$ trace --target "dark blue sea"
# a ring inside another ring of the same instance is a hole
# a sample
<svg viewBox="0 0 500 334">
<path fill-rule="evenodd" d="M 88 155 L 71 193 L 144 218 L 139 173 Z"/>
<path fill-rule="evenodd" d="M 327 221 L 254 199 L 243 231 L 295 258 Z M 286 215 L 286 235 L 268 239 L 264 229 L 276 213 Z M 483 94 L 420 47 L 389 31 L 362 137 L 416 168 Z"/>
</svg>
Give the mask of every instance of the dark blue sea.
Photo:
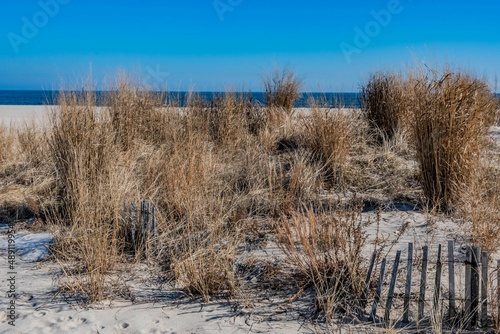
<svg viewBox="0 0 500 334">
<path fill-rule="evenodd" d="M 0 90 L 0 105 L 53 105 L 58 103 L 60 91 L 36 91 Z M 307 107 L 309 98 L 313 98 L 325 106 L 336 107 L 340 106 L 351 107 L 359 107 L 359 93 L 303 93 L 296 103 L 294 107 Z M 181 105 L 186 105 L 188 92 L 169 92 L 164 96 L 176 100 Z M 264 94 L 259 92 L 253 93 L 248 93 L 244 92 L 244 97 L 249 99 L 255 103 L 265 104 Z M 224 93 L 218 92 L 198 92 L 202 99 L 209 101 Z M 110 92 L 102 91 L 96 92 L 98 104 L 103 104 L 98 101 L 105 101 L 106 94 Z"/>
</svg>

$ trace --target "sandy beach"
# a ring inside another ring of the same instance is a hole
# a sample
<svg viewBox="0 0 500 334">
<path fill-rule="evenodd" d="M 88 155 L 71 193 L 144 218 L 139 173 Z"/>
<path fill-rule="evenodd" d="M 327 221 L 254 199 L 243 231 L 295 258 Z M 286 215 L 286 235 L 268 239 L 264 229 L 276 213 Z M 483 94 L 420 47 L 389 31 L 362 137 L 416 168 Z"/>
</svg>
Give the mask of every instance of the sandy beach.
<svg viewBox="0 0 500 334">
<path fill-rule="evenodd" d="M 62 273 L 59 265 L 51 259 L 37 263 L 18 259 L 16 283 L 18 298 L 16 311 L 18 315 L 15 328 L 8 326 L 7 311 L 0 311 L 1 333 L 62 333 L 68 331 L 81 334 L 90 333 L 323 333 L 334 329 L 309 321 L 306 315 L 312 311 L 306 299 L 290 302 L 278 295 L 256 295 L 253 291 L 242 292 L 241 296 L 228 301 L 221 300 L 207 303 L 190 299 L 181 289 L 157 282 L 154 276 L 147 277 L 148 267 L 143 265 L 129 265 L 128 275 L 116 277 L 121 287 L 133 300 L 111 300 L 92 305 L 82 305 L 74 298 L 58 291 L 56 282 Z M 439 243 L 445 245 L 448 240 L 456 240 L 456 251 L 464 257 L 464 247 L 468 242 L 468 238 L 457 224 L 450 220 L 439 220 L 432 226 L 426 224 L 427 215 L 417 210 L 396 207 L 383 211 L 379 236 L 397 242 L 387 252 L 388 261 L 392 261 L 396 250 L 401 250 L 405 254 L 408 242 L 413 242 L 418 250 L 424 245 L 432 245 L 430 252 L 434 254 Z M 284 256 L 273 243 L 267 243 L 266 247 L 258 251 L 246 252 L 240 256 L 241 261 L 252 256 L 255 260 L 279 263 Z M 353 333 L 374 333 L 376 328 L 346 325 L 343 330 L 349 330 Z M 5 226 L 0 236 L 0 256 L 6 258 Z M 376 224 L 369 224 L 366 228 L 372 246 L 377 230 Z M 374 221 L 376 213 L 368 212 L 362 217 L 367 222 Z M 2 294 L 0 305 L 7 305 L 8 299 Z M 373 250 L 371 246 L 364 250 L 367 258 Z M 407 223 L 407 228 L 400 234 L 402 222 Z M 21 230 L 17 232 L 17 238 L 28 233 Z M 398 285 L 398 291 L 404 290 L 404 284 Z M 418 291 L 418 282 L 414 282 L 413 288 Z M 38 234 L 31 234 L 33 240 Z"/>
<path fill-rule="evenodd" d="M 440 3 L 406 0 L 335 2 L 213 0 L 201 2 L 171 1 L 129 2 L 34 0 L 1 3 L 0 84 L 0 334 L 133 334 L 137 333 L 204 334 L 296 333 L 319 334 L 500 334 L 500 85 L 499 1 Z"/>
<path fill-rule="evenodd" d="M 50 109 L 55 106 L 46 106 L 12 105 L 0 105 L 0 122 L 6 126 L 12 125 L 17 126 L 23 125 L 25 123 L 34 121 L 38 123 L 42 123 L 46 118 Z"/>
<path fill-rule="evenodd" d="M 341 329 L 311 320 L 312 307 L 309 293 L 291 302 L 288 297 L 264 291 L 243 290 L 230 300 L 216 300 L 208 303 L 189 297 L 181 287 L 164 282 L 161 273 L 151 274 L 148 264 L 127 264 L 128 269 L 112 278 L 127 298 L 107 300 L 94 304 L 85 304 L 70 294 L 60 290 L 58 285 L 63 274 L 61 265 L 51 257 L 38 261 L 48 255 L 46 251 L 53 240 L 49 231 L 33 230 L 28 223 L 16 228 L 15 235 L 19 249 L 15 270 L 16 308 L 15 327 L 11 326 L 8 310 L 0 310 L 0 333 L 126 333 L 319 333 L 326 332 L 373 333 L 383 330 L 365 325 L 357 326 L 347 324 Z M 429 245 L 431 254 L 435 254 L 440 243 L 444 248 L 448 240 L 455 241 L 456 261 L 465 261 L 465 245 L 470 244 L 470 234 L 466 227 L 456 220 L 440 216 L 431 216 L 421 209 L 406 202 L 389 201 L 381 212 L 368 208 L 361 214 L 368 242 L 362 254 L 367 262 L 375 248 L 376 239 L 384 239 L 388 247 L 383 254 L 390 263 L 399 249 L 405 257 L 408 243 L 412 242 L 418 253 L 423 246 Z M 47 106 L 0 106 L 0 121 L 4 124 L 18 125 L 31 120 L 42 122 L 47 113 Z M 254 263 L 283 263 L 284 254 L 271 239 L 264 237 L 263 247 L 243 251 L 235 262 L 245 264 L 250 260 Z M 9 226 L 3 223 L 0 227 L 0 249 L 2 281 L 6 286 Z M 500 144 L 500 127 L 491 128 L 491 137 Z M 10 300 L 2 290 L 0 305 L 9 305 Z M 404 289 L 404 282 L 398 281 L 396 288 L 400 295 Z M 419 286 L 415 279 L 411 289 L 417 293 Z M 397 299 L 395 303 L 400 309 L 402 300 Z M 384 286 L 383 295 L 387 293 L 388 286 Z M 433 286 L 431 282 L 427 290 L 432 291 Z M 405 334 L 405 329 L 401 327 L 400 332 Z M 463 279 L 463 275 L 459 274 L 457 279 Z M 457 288 L 458 293 L 464 292 Z"/>
</svg>

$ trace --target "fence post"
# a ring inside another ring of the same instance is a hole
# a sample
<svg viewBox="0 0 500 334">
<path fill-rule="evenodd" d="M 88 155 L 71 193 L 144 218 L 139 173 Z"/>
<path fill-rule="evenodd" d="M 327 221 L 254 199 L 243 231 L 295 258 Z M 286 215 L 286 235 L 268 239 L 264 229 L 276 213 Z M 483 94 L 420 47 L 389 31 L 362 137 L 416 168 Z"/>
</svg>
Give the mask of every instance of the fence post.
<svg viewBox="0 0 500 334">
<path fill-rule="evenodd" d="M 152 233 L 154 235 L 152 235 L 154 242 L 154 247 L 156 250 L 156 237 L 157 233 L 156 218 L 156 210 L 154 206 L 152 206 L 151 211 L 151 215 Z"/>
<path fill-rule="evenodd" d="M 464 321 L 465 328 L 468 328 L 470 323 L 471 317 L 471 268 L 472 254 L 472 250 L 470 246 L 467 246 L 466 252 L 465 269 L 465 323 Z"/>
<path fill-rule="evenodd" d="M 422 320 L 424 316 L 425 295 L 426 285 L 427 266 L 428 254 L 428 246 L 423 246 L 422 270 L 421 275 L 420 289 L 418 307 L 418 321 Z"/>
<path fill-rule="evenodd" d="M 413 261 L 413 243 L 410 242 L 408 245 L 408 250 L 407 271 L 406 282 L 405 286 L 404 305 L 403 322 L 408 323 L 409 321 L 409 308 L 411 296 L 412 271 Z"/>
<path fill-rule="evenodd" d="M 449 239 L 448 244 L 448 260 L 449 282 L 449 312 L 448 316 L 451 322 L 455 317 L 456 304 L 455 299 L 455 278 L 454 274 L 455 270 L 454 263 L 454 241 Z"/>
<path fill-rule="evenodd" d="M 488 318 L 487 310 L 488 304 L 487 300 L 488 282 L 488 252 L 482 252 L 481 265 L 482 272 L 481 277 L 481 327 L 488 327 Z"/>
<path fill-rule="evenodd" d="M 131 203 L 130 206 L 130 213 L 131 229 L 132 245 L 135 253 L 136 243 L 136 235 L 135 231 L 136 223 L 136 209 L 134 203 Z"/>
<path fill-rule="evenodd" d="M 399 264 L 401 252 L 399 249 L 396 254 L 396 256 L 393 267 L 388 295 L 386 303 L 385 315 L 384 318 L 386 325 L 389 325 L 390 319 L 390 311 L 392 306 L 394 295 L 395 285 L 396 283 Z"/>
<path fill-rule="evenodd" d="M 380 270 L 380 274 L 379 279 L 377 284 L 376 293 L 374 299 L 373 306 L 372 304 L 371 318 L 374 322 L 376 318 L 377 307 L 380 299 L 383 281 L 384 279 L 386 263 L 386 259 L 385 257 L 382 261 Z"/>
<path fill-rule="evenodd" d="M 500 260 L 497 260 L 497 298 L 497 319 L 499 319 L 500 317 Z"/>
<path fill-rule="evenodd" d="M 438 250 L 436 266 L 435 287 L 434 297 L 433 304 L 433 309 L 435 313 L 436 314 L 437 314 L 439 303 L 441 288 L 441 277 L 442 267 L 441 256 L 442 246 L 440 243 L 438 246 Z"/>
<path fill-rule="evenodd" d="M 371 259 L 369 268 L 365 282 L 365 287 L 362 293 L 361 298 L 361 306 L 364 310 L 365 306 L 366 308 L 368 290 L 373 272 L 374 267 L 376 258 L 376 252 L 373 252 Z"/>
<path fill-rule="evenodd" d="M 145 222 L 144 241 L 144 249 L 148 250 L 149 248 L 149 243 L 151 224 L 150 217 L 151 219 L 151 213 L 150 215 L 151 208 L 151 204 L 149 200 L 145 200 Z"/>
<path fill-rule="evenodd" d="M 145 202 L 143 199 L 140 204 L 141 205 L 140 214 L 139 228 L 140 242 L 140 249 L 142 250 L 144 246 L 145 236 L 145 211 Z"/>
<path fill-rule="evenodd" d="M 480 276 L 478 267 L 481 255 L 481 251 L 480 247 L 472 247 L 471 268 L 471 316 L 470 327 L 476 328 L 478 323 L 479 299 L 479 287 L 480 281 L 479 276 Z"/>
<path fill-rule="evenodd" d="M 122 218 L 122 222 L 125 234 L 125 242 L 128 242 L 129 240 L 129 236 L 127 226 L 127 209 L 128 209 L 126 201 L 124 201 L 123 204 Z"/>
</svg>

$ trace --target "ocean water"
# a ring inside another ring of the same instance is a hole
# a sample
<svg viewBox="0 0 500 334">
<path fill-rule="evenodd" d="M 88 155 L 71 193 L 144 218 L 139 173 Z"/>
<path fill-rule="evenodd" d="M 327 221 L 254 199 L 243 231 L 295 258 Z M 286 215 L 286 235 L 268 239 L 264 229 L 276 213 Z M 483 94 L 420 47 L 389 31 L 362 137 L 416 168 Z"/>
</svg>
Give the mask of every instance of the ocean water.
<svg viewBox="0 0 500 334">
<path fill-rule="evenodd" d="M 59 97 L 59 91 L 29 91 L 7 90 L 0 90 L 0 105 L 56 105 Z M 307 107 L 309 98 L 313 98 L 317 101 L 320 101 L 322 105 L 333 107 L 343 106 L 348 107 L 359 107 L 359 93 L 303 93 L 297 101 L 294 107 Z M 189 92 L 170 92 L 166 94 L 166 98 L 171 98 L 178 101 L 181 105 L 185 105 Z M 246 98 L 251 99 L 254 103 L 258 103 L 265 105 L 264 93 L 255 92 L 257 93 L 243 93 Z M 199 92 L 198 94 L 205 100 L 209 101 L 216 96 L 221 96 L 222 92 Z M 96 92 L 97 101 L 104 101 L 106 96 L 110 92 L 101 91 Z"/>
</svg>

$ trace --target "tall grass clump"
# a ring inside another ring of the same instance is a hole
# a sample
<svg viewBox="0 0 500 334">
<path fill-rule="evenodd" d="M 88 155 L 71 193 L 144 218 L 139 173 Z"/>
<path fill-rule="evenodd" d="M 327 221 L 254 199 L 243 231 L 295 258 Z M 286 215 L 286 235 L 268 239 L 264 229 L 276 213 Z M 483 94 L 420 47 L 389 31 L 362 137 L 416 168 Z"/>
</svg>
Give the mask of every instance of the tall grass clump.
<svg viewBox="0 0 500 334">
<path fill-rule="evenodd" d="M 118 82 L 116 90 L 111 91 L 107 96 L 106 109 L 109 115 L 114 135 L 114 144 L 120 145 L 123 150 L 129 150 L 132 146 L 144 143 L 158 145 L 166 140 L 168 134 L 165 127 L 167 122 L 165 114 L 161 109 L 163 105 L 164 95 L 148 91 L 135 84 L 127 78 L 121 77 Z"/>
<path fill-rule="evenodd" d="M 189 114 L 187 118 L 188 124 L 191 130 L 207 135 L 209 140 L 218 146 L 222 146 L 228 148 L 227 146 L 240 147 L 244 145 L 249 136 L 256 135 L 263 129 L 266 124 L 266 118 L 262 109 L 255 106 L 244 94 L 229 90 L 222 94 L 215 95 L 211 101 L 205 101 L 199 96 L 193 93 L 188 102 L 188 106 Z"/>
<path fill-rule="evenodd" d="M 481 157 L 485 143 L 484 136 L 493 122 L 495 110 L 495 102 L 492 94 L 486 82 L 472 75 L 462 72 L 457 72 L 447 69 L 443 73 L 422 71 L 411 75 L 410 82 L 413 92 L 411 103 L 414 114 L 414 139 L 418 161 L 420 166 L 421 181 L 424 193 L 431 205 L 443 211 L 452 211 L 458 207 L 466 194 L 471 190 L 477 180 Z"/>
<path fill-rule="evenodd" d="M 169 122 L 163 125 L 166 133 L 174 134 L 160 144 L 143 151 L 141 162 L 138 166 L 138 174 L 144 176 L 141 182 L 141 192 L 153 198 L 163 217 L 161 224 L 160 249 L 164 263 L 177 282 L 183 285 L 191 295 L 198 295 L 208 301 L 212 296 L 233 295 L 236 291 L 234 266 L 236 247 L 240 242 L 234 219 L 238 210 L 245 216 L 247 197 L 246 193 L 252 189 L 252 167 L 243 163 L 254 148 L 247 143 L 252 136 L 249 119 L 246 112 L 252 112 L 246 101 L 232 92 L 226 95 L 217 97 L 212 101 L 203 101 L 200 96 L 191 95 L 187 107 L 180 111 L 175 108 L 167 108 L 163 110 Z"/>
<path fill-rule="evenodd" d="M 268 75 L 264 80 L 264 97 L 269 109 L 282 109 L 288 113 L 291 113 L 295 102 L 300 96 L 301 82 L 292 71 L 286 68 L 282 69 L 276 68 L 271 75 Z"/>
<path fill-rule="evenodd" d="M 188 228 L 182 239 L 177 242 L 178 249 L 172 259 L 172 269 L 177 281 L 184 286 L 191 295 L 199 295 L 206 301 L 210 300 L 212 296 L 232 296 L 237 292 L 236 279 L 234 268 L 238 244 L 240 240 L 234 235 L 229 235 L 227 231 L 224 231 L 224 224 L 217 223 L 208 225 L 202 230 L 188 223 Z"/>
<path fill-rule="evenodd" d="M 328 109 L 322 108 L 314 103 L 310 103 L 311 114 L 303 118 L 304 133 L 303 134 L 306 145 L 310 148 L 316 158 L 323 162 L 325 169 L 324 173 L 325 178 L 330 184 L 339 185 L 343 184 L 344 174 L 348 166 L 350 154 L 355 146 L 357 138 L 353 120 L 358 116 L 352 111 L 337 109 Z"/>
<path fill-rule="evenodd" d="M 362 87 L 360 100 L 363 112 L 365 116 L 380 142 L 392 139 L 400 128 L 410 120 L 407 117 L 407 108 L 405 104 L 404 89 L 404 82 L 401 75 L 388 73 L 376 73 L 371 76 L 366 85 Z"/>
<path fill-rule="evenodd" d="M 312 208 L 301 211 L 296 211 L 291 218 L 283 217 L 277 226 L 278 244 L 285 254 L 287 260 L 302 278 L 302 288 L 312 286 L 315 291 L 315 298 L 316 310 L 325 314 L 330 319 L 335 312 L 350 310 L 356 306 L 363 284 L 363 269 L 361 263 L 361 253 L 366 241 L 366 237 L 363 231 L 361 214 L 362 205 L 354 198 L 346 207 L 337 209 L 332 212 L 315 212 Z"/>
<path fill-rule="evenodd" d="M 56 188 L 58 203 L 52 214 L 52 219 L 64 229 L 58 242 L 61 257 L 77 260 L 79 269 L 78 276 L 73 282 L 79 292 L 84 294 L 92 301 L 102 300 L 105 292 L 105 274 L 113 268 L 121 248 L 120 234 L 121 226 L 119 218 L 121 206 L 129 184 L 128 175 L 125 168 L 120 168 L 119 157 L 113 145 L 113 132 L 106 114 L 97 110 L 95 93 L 85 92 L 83 96 L 79 94 L 61 92 L 59 106 L 54 108 L 50 116 L 50 128 L 48 134 L 49 151 L 54 164 L 56 179 Z"/>
</svg>

